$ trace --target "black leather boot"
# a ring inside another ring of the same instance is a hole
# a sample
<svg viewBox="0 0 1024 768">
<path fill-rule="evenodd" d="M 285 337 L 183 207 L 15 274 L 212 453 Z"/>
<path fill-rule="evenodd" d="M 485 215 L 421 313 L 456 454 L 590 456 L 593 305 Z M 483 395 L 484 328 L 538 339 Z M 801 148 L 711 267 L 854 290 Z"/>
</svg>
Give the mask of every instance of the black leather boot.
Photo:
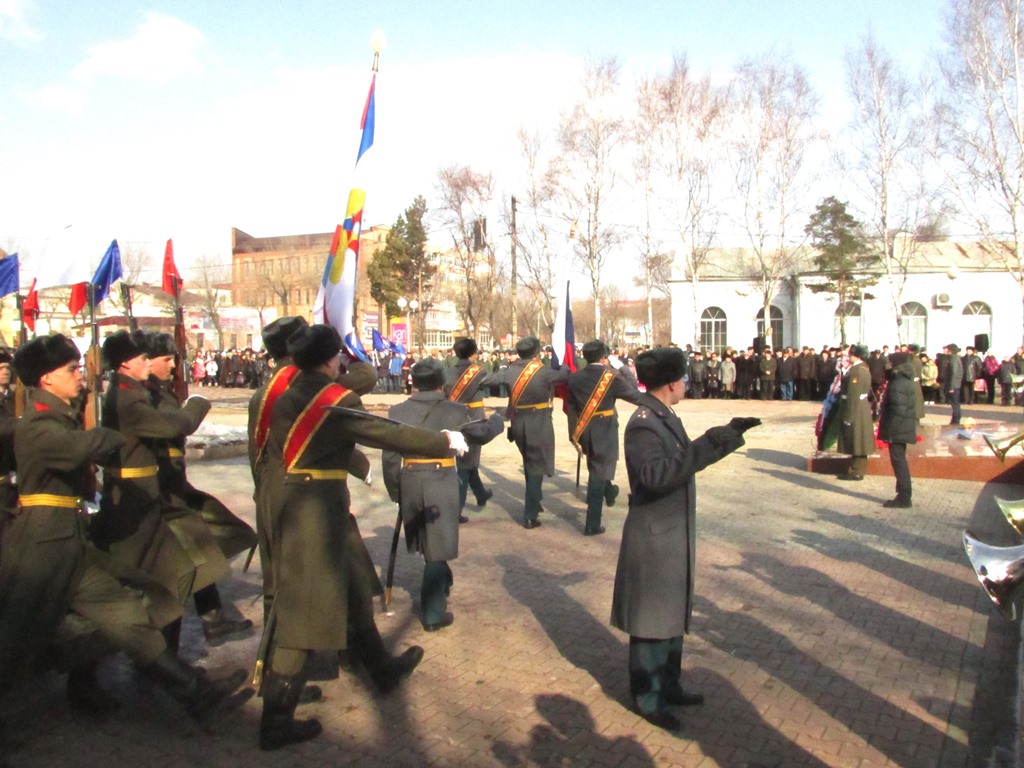
<svg viewBox="0 0 1024 768">
<path fill-rule="evenodd" d="M 91 663 L 70 670 L 67 683 L 67 693 L 70 706 L 76 711 L 91 715 L 102 715 L 111 713 L 121 708 L 121 703 L 100 687 L 96 676 L 97 664 Z"/>
<path fill-rule="evenodd" d="M 371 676 L 377 689 L 383 694 L 389 693 L 399 686 L 402 680 L 409 675 L 422 660 L 424 652 L 420 646 L 412 646 L 397 657 L 391 657 L 376 669 L 370 669 Z"/>
<path fill-rule="evenodd" d="M 263 707 L 260 728 L 260 748 L 266 751 L 275 750 L 291 744 L 298 743 L 313 739 L 322 732 L 322 726 L 317 719 L 295 720 L 294 714 L 304 684 L 300 677 L 287 677 L 270 671 L 264 682 Z"/>
<path fill-rule="evenodd" d="M 216 647 L 230 640 L 233 636 L 248 632 L 253 626 L 253 622 L 247 619 L 235 620 L 228 619 L 225 614 L 223 608 L 217 608 L 201 615 L 203 631 L 208 647 Z"/>
<path fill-rule="evenodd" d="M 182 703 L 188 713 L 196 720 L 201 720 L 215 708 L 222 700 L 240 687 L 248 677 L 247 672 L 243 669 L 239 669 L 220 679 L 212 679 L 195 668 L 190 666 L 169 651 L 165 651 L 153 664 L 144 670 L 171 695 Z"/>
</svg>

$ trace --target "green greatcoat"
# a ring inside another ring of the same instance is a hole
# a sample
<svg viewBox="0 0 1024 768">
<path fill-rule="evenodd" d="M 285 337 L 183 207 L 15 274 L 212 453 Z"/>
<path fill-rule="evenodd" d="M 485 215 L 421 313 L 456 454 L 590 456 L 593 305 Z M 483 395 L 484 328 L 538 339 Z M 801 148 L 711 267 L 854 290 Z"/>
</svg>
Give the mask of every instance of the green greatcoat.
<svg viewBox="0 0 1024 768">
<path fill-rule="evenodd" d="M 326 470 L 340 471 L 348 469 L 356 443 L 376 448 L 396 450 L 409 455 L 452 456 L 446 436 L 442 433 L 329 412 L 317 430 L 310 436 L 293 467 L 276 479 L 264 471 L 260 483 L 280 483 L 280 488 L 268 489 L 268 498 L 277 508 L 270 511 L 273 578 L 276 592 L 274 602 L 277 619 L 274 642 L 285 649 L 330 650 L 347 648 L 348 598 L 350 587 L 367 595 L 380 587 L 375 571 L 367 572 L 366 563 L 372 563 L 349 510 L 351 497 L 345 479 L 317 479 L 316 473 Z M 286 439 L 299 417 L 331 380 L 321 372 L 305 371 L 298 374 L 287 391 L 275 402 L 270 420 L 270 434 L 265 450 L 265 462 L 283 467 Z M 337 404 L 361 410 L 360 398 L 350 391 Z"/>
<path fill-rule="evenodd" d="M 24 507 L 13 521 L 4 539 L 0 572 L 0 693 L 18 678 L 32 673 L 43 662 L 57 635 L 64 635 L 71 605 L 87 566 L 97 566 L 125 584 L 142 589 L 146 593 L 148 614 L 142 616 L 160 627 L 181 615 L 180 602 L 157 583 L 94 548 L 87 539 L 88 520 L 82 509 L 35 504 Z M 86 431 L 80 430 L 77 409 L 45 391 L 30 389 L 28 407 L 16 430 L 16 456 L 19 467 L 19 484 L 23 496 L 42 494 L 83 499 L 90 496 L 89 487 L 92 483 L 90 463 L 103 462 L 125 442 L 117 432 L 101 427 Z M 79 623 L 75 628 L 81 633 L 90 630 Z"/>
<path fill-rule="evenodd" d="M 256 532 L 247 523 L 236 516 L 218 499 L 196 488 L 189 483 L 186 472 L 185 449 L 186 437 L 182 435 L 172 438 L 151 440 L 151 447 L 157 458 L 159 480 L 165 518 L 170 521 L 187 519 L 189 529 L 193 530 L 196 542 L 202 546 L 208 567 L 223 558 L 229 559 L 255 546 L 257 542 Z M 154 405 L 158 412 L 172 414 L 181 410 L 181 404 L 173 391 L 171 382 L 161 382 L 152 377 L 149 383 Z M 218 551 L 210 551 L 210 542 L 216 545 Z"/>
<path fill-rule="evenodd" d="M 193 398 L 177 412 L 158 412 L 150 400 L 150 394 L 142 382 L 114 373 L 103 406 L 103 424 L 121 433 L 126 442 L 104 471 L 101 507 L 93 522 L 92 536 L 97 545 L 123 562 L 152 576 L 183 601 L 194 591 L 215 582 L 226 573 L 226 560 L 222 568 L 204 569 L 199 580 L 196 569 L 206 563 L 192 540 L 181 531 L 173 531 L 163 518 L 158 475 L 148 471 L 158 466 L 150 441 L 154 439 L 170 439 L 187 435 L 195 431 L 209 410 L 209 402 L 202 398 Z M 121 477 L 126 474 L 144 474 L 138 477 Z"/>
<path fill-rule="evenodd" d="M 871 389 L 871 376 L 867 365 L 861 361 L 856 363 L 849 368 L 842 379 L 840 393 L 840 409 L 839 413 L 841 422 L 838 447 L 840 452 L 853 456 L 868 456 L 874 451 L 875 439 L 870 405 L 868 399 Z"/>
</svg>

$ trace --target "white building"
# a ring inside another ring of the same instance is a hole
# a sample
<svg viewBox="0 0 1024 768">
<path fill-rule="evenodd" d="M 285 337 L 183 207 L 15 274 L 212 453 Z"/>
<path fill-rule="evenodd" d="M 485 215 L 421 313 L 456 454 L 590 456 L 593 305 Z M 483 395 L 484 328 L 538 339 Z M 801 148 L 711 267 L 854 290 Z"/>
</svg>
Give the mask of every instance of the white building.
<svg viewBox="0 0 1024 768">
<path fill-rule="evenodd" d="M 898 296 L 899 314 L 894 307 L 891 282 L 878 267 L 878 282 L 863 291 L 860 300 L 847 303 L 846 343 L 863 342 L 873 349 L 902 342 L 920 344 L 923 350 L 937 354 L 946 343 L 956 343 L 961 349 L 974 344 L 976 335 L 988 334 L 990 350 L 999 357 L 1016 351 L 1024 335 L 1024 309 L 1020 284 L 1001 262 L 980 243 L 935 242 L 914 244 L 916 252 L 909 260 L 905 283 Z M 745 349 L 765 332 L 760 284 L 738 275 L 749 274 L 742 265 L 749 262 L 749 253 L 739 249 L 723 249 L 712 253 L 705 275 L 700 276 L 695 302 L 691 282 L 675 270 L 671 281 L 673 342 L 720 350 L 726 348 Z M 805 253 L 800 266 L 791 274 L 778 281 L 771 307 L 772 347 L 814 347 L 840 343 L 838 300 L 836 294 L 812 292 L 810 286 L 824 281 L 819 273 L 807 270 L 811 254 Z"/>
</svg>

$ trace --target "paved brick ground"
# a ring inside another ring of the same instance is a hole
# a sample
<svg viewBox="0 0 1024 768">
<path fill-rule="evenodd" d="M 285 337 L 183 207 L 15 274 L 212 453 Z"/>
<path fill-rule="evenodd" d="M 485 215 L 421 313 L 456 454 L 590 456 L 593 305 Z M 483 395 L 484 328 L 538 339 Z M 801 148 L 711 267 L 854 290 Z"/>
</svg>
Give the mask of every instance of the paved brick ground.
<svg viewBox="0 0 1024 768">
<path fill-rule="evenodd" d="M 412 766 L 435 765 L 508 766 L 983 766 L 995 751 L 1017 749 L 1018 629 L 995 614 L 966 561 L 960 541 L 967 526 L 992 543 L 1017 544 L 991 496 L 1020 497 L 1023 489 L 949 480 L 918 481 L 913 510 L 884 510 L 879 504 L 894 494 L 891 476 L 850 484 L 804 472 L 816 406 L 796 403 L 715 402 L 685 403 L 677 407 L 692 436 L 735 415 L 759 415 L 766 424 L 749 433 L 746 448 L 702 473 L 698 481 L 699 532 L 696 618 L 683 656 L 686 684 L 707 694 L 707 705 L 682 712 L 684 731 L 676 737 L 649 726 L 629 710 L 625 637 L 608 625 L 614 570 L 626 499 L 606 513 L 607 535 L 583 538 L 583 503 L 575 492 L 575 455 L 567 446 L 558 457 L 556 477 L 545 482 L 543 527 L 530 532 L 521 528 L 521 476 L 513 446 L 502 438 L 486 448 L 484 477 L 496 496 L 463 527 L 451 604 L 457 622 L 438 634 L 424 634 L 417 615 L 422 561 L 402 551 L 397 568 L 394 615 L 377 617 L 386 640 L 398 650 L 416 642 L 426 648 L 426 659 L 397 694 L 374 697 L 361 677 L 318 663 L 326 700 L 299 710 L 322 720 L 326 733 L 316 741 L 270 754 L 257 750 L 258 700 L 241 697 L 202 731 L 119 657 L 104 663 L 103 678 L 129 706 L 113 717 L 94 721 L 71 715 L 63 698 L 63 680 L 54 674 L 0 702 L 5 724 L 2 761 L 14 768 L 53 766 Z M 189 470 L 194 483 L 217 494 L 239 513 L 252 519 L 251 485 L 243 458 L 196 464 Z M 352 488 L 361 528 L 378 565 L 385 564 L 395 512 L 380 483 Z M 210 669 L 252 664 L 258 636 L 207 651 L 195 615 L 187 616 L 184 653 Z M 258 558 L 249 574 L 236 573 L 222 590 L 244 614 L 260 622 Z M 970 414 L 1020 421 L 1020 409 L 976 408 Z M 237 421 L 238 391 L 225 406 L 214 417 Z M 931 420 L 944 421 L 943 409 L 930 406 Z M 373 403 L 395 402 L 396 397 L 374 396 Z M 618 483 L 627 485 L 621 462 Z"/>
</svg>

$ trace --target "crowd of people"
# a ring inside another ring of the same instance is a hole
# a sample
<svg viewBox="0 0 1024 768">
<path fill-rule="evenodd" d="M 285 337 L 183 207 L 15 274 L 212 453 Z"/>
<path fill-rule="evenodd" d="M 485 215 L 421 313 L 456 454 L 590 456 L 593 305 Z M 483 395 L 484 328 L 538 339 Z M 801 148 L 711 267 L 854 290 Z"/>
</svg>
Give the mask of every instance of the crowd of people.
<svg viewBox="0 0 1024 768">
<path fill-rule="evenodd" d="M 0 693 L 51 665 L 68 672 L 67 692 L 73 708 L 96 715 L 119 706 L 97 677 L 98 659 L 120 649 L 199 720 L 205 718 L 248 677 L 242 669 L 209 676 L 178 657 L 183 606 L 193 602 L 209 646 L 251 633 L 253 624 L 222 604 L 217 584 L 229 574 L 228 560 L 258 546 L 263 580 L 263 636 L 255 666 L 263 708 L 258 742 L 267 751 L 315 738 L 322 730 L 317 718 L 295 719 L 297 705 L 323 698 L 303 673 L 312 651 L 332 651 L 363 667 L 376 690 L 387 694 L 417 667 L 425 652 L 418 645 L 394 655 L 383 643 L 374 619 L 373 597 L 390 594 L 391 566 L 384 586 L 351 513 L 349 478 L 371 483 L 372 470 L 359 445 L 382 449 L 381 473 L 390 498 L 398 504 L 407 547 L 424 558 L 419 610 L 425 632 L 441 631 L 456 620 L 447 603 L 469 491 L 480 508 L 494 495 L 479 475 L 487 443 L 504 433 L 523 459 L 522 526 L 528 531 L 542 526 L 544 478 L 553 476 L 557 440 L 551 410 L 556 393 L 565 400 L 569 442 L 587 466 L 584 536 L 603 535 L 602 511 L 616 503 L 620 434 L 616 402 L 635 406 L 624 431 L 623 452 L 629 483 L 629 500 L 613 590 L 611 623 L 629 635 L 628 674 L 633 707 L 648 722 L 674 732 L 681 724 L 669 707 L 699 705 L 705 697 L 682 686 L 682 648 L 692 609 L 695 544 L 695 475 L 737 449 L 758 419 L 736 418 L 691 440 L 672 407 L 684 398 L 823 399 L 841 450 L 852 458 L 842 480 L 861 480 L 875 437 L 872 421 L 880 416 L 880 438 L 889 442 L 898 495 L 885 506 L 911 508 L 912 492 L 906 454 L 926 402 L 949 402 L 957 424 L 960 404 L 996 391 L 1011 402 L 1024 369 L 1024 347 L 994 367 L 987 356 L 949 344 L 934 361 L 912 345 L 869 352 L 864 345 L 716 353 L 673 346 L 624 351 L 595 338 L 579 347 L 575 366 L 551 364 L 552 350 L 533 337 L 521 338 L 512 351 L 482 352 L 473 339 L 461 338 L 444 355 L 377 355 L 371 365 L 348 358 L 335 329 L 286 316 L 263 329 L 264 353 L 199 354 L 191 365 L 193 382 L 249 388 L 249 458 L 255 489 L 256 531 L 212 496 L 188 484 L 184 455 L 185 438 L 199 426 L 211 406 L 202 396 L 181 401 L 172 389 L 175 349 L 168 334 L 115 333 L 102 344 L 108 378 L 100 426 L 87 424 L 79 349 L 61 334 L 33 339 L 13 354 L 0 355 L 0 500 Z M 409 394 L 383 419 L 365 410 L 360 397 L 374 390 Z M 24 415 L 14 415 L 10 385 L 12 366 L 28 392 Z M 506 404 L 487 417 L 483 397 L 507 397 Z M 102 491 L 97 514 L 87 514 L 98 489 Z M 92 467 L 102 467 L 102 488 L 96 488 Z"/>
</svg>

